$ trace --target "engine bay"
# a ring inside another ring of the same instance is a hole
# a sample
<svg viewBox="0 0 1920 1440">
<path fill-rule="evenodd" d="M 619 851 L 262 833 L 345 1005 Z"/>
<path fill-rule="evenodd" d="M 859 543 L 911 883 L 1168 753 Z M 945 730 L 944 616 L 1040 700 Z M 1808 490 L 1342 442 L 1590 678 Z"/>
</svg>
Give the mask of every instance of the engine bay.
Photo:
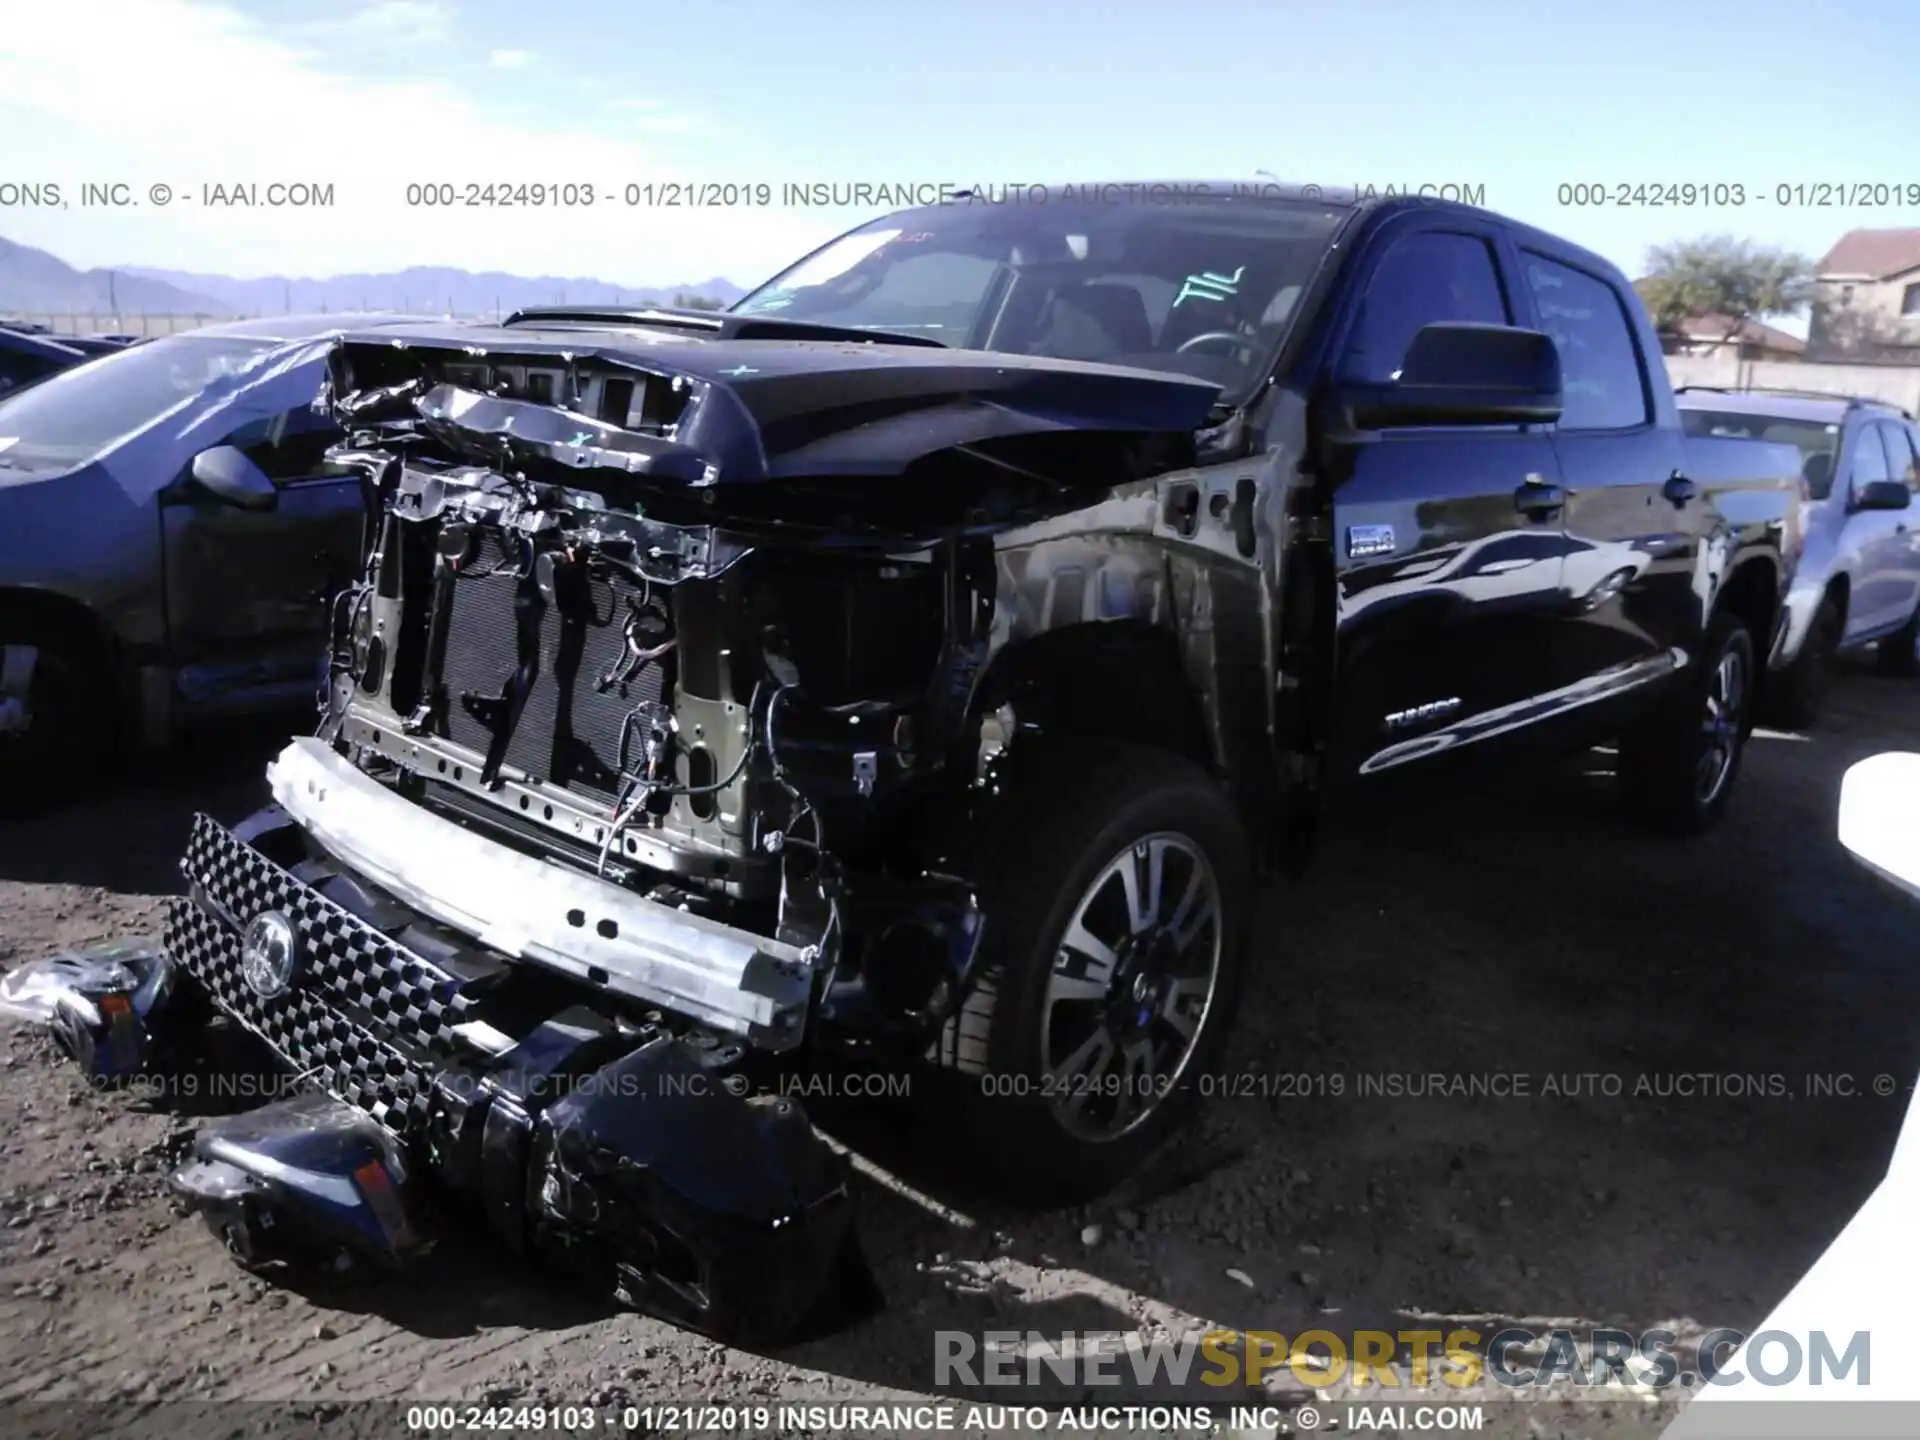
<svg viewBox="0 0 1920 1440">
<path fill-rule="evenodd" d="M 965 761 L 965 709 L 991 610 L 992 554 L 967 541 L 899 554 L 758 545 L 718 527 L 675 525 L 609 509 L 602 495 L 446 459 L 360 450 L 339 458 L 365 466 L 380 500 L 379 527 L 364 579 L 339 599 L 323 736 L 344 747 L 358 768 L 432 811 L 516 849 L 584 872 L 665 906 L 751 930 L 817 959 L 820 982 L 872 1003 L 862 961 L 882 941 L 919 959 L 918 968 L 887 966 L 886 1021 L 927 1023 L 963 964 L 977 926 L 959 857 L 939 849 L 955 760 Z"/>
</svg>

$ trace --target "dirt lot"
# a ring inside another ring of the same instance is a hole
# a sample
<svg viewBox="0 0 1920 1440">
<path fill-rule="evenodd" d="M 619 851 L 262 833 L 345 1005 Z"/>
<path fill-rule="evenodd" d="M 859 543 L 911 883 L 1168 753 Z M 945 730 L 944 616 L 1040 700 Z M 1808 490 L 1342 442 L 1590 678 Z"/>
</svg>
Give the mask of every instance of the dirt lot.
<svg viewBox="0 0 1920 1440">
<path fill-rule="evenodd" d="M 1 1033 L 0 1397 L 545 1399 L 558 1402 L 856 1400 L 932 1388 L 935 1330 L 1099 1330 L 1498 1327 L 1501 1320 L 1701 1331 L 1757 1322 L 1831 1239 L 1880 1177 L 1915 1075 L 1916 925 L 1911 906 L 1850 864 L 1833 837 L 1839 777 L 1856 758 L 1917 743 L 1912 688 L 1858 673 L 1836 689 L 1830 718 L 1813 737 L 1757 735 L 1725 828 L 1691 845 L 1649 842 L 1615 818 L 1606 784 L 1580 766 L 1491 795 L 1434 794 L 1367 811 L 1365 830 L 1331 834 L 1315 874 L 1266 895 L 1254 973 L 1222 1099 L 1149 1183 L 1082 1212 L 1022 1216 L 982 1203 L 937 1163 L 938 1128 L 911 1106 L 865 1107 L 844 1119 L 862 1151 L 931 1194 L 946 1216 L 878 1182 L 863 1189 L 862 1229 L 886 1308 L 774 1358 L 727 1350 L 503 1268 L 482 1243 L 455 1236 L 408 1286 L 338 1285 L 310 1294 L 269 1287 L 238 1272 L 198 1223 L 171 1213 L 163 1176 L 194 1122 L 87 1092 L 36 1033 Z M 270 737 L 204 743 L 202 754 L 0 835 L 0 964 L 153 924 L 194 809 L 232 821 L 255 804 Z M 1618 1399 L 1534 1414 L 1532 1433 L 1657 1433 L 1668 1406 Z M 1380 1093 L 1435 1085 L 1428 1077 L 1510 1077 L 1505 1096 Z M 1810 1096 L 1809 1075 L 1852 1076 L 1854 1096 Z M 1310 1394 L 1282 1370 L 1269 1393 Z M 1872 1093 L 1879 1075 L 1898 1077 L 1896 1095 Z"/>
</svg>

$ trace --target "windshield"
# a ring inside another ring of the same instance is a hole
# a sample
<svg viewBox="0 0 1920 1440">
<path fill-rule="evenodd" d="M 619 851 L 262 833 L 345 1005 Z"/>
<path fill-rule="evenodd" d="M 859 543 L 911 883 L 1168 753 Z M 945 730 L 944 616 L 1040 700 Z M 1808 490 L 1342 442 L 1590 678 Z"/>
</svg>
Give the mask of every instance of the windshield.
<svg viewBox="0 0 1920 1440">
<path fill-rule="evenodd" d="M 92 458 L 123 437 L 146 426 L 222 378 L 239 372 L 282 343 L 270 340 L 233 337 L 199 337 L 187 334 L 156 340 L 89 360 L 0 402 L 0 464 L 74 464 Z"/>
<path fill-rule="evenodd" d="M 1294 315 L 1295 307 L 1346 212 L 1305 203 L 1195 198 L 1175 202 L 1058 200 L 1023 205 L 960 201 L 897 214 L 860 227 L 808 257 L 736 303 L 732 312 L 930 338 L 954 346 L 1171 371 L 1219 383 L 1228 403 L 1244 398 L 1262 378 Z"/>
<path fill-rule="evenodd" d="M 1814 420 L 1788 419 L 1761 415 L 1688 409 L 1682 411 L 1683 431 L 1687 436 L 1750 439 L 1793 445 L 1802 455 L 1802 473 L 1807 483 L 1810 499 L 1825 500 L 1831 492 L 1836 452 L 1840 436 L 1840 424 Z"/>
</svg>

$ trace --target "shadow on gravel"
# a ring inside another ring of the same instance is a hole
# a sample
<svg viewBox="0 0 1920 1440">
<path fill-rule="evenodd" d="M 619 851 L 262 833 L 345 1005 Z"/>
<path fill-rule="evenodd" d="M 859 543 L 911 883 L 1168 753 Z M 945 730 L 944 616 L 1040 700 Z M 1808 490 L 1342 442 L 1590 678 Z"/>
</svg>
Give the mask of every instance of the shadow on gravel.
<svg viewBox="0 0 1920 1440">
<path fill-rule="evenodd" d="M 1853 761 L 1889 748 L 1917 748 L 1913 686 L 1850 674 L 1812 735 L 1757 733 L 1724 825 L 1691 843 L 1644 837 L 1617 814 L 1602 754 L 1557 769 L 1412 791 L 1344 807 L 1309 875 L 1266 892 L 1233 1044 L 1202 1119 L 1150 1174 L 1087 1208 L 1032 1215 L 994 1204 L 954 1150 L 931 1091 L 819 1113 L 833 1133 L 906 1183 L 863 1183 L 861 1230 L 887 1310 L 873 1322 L 787 1350 L 789 1362 L 875 1386 L 934 1388 L 936 1332 L 1136 1330 L 1143 1316 L 1251 1329 L 1497 1329 L 1501 1316 L 1536 1323 L 1751 1327 L 1812 1263 L 1880 1179 L 1914 1081 L 1920 915 L 1849 860 L 1834 836 L 1840 776 Z M 193 810 L 234 818 L 259 801 L 261 768 L 283 735 L 218 748 L 0 835 L 0 877 L 164 891 Z M 497 1325 L 560 1329 L 611 1314 L 578 1292 L 510 1267 L 478 1232 L 459 1231 L 406 1282 L 347 1286 L 324 1304 L 372 1310 L 421 1335 L 454 1336 Z M 982 1392 L 1026 1404 L 1048 1398 L 1025 1388 Z"/>
<path fill-rule="evenodd" d="M 177 865 L 195 812 L 205 810 L 227 821 L 236 820 L 266 800 L 265 766 L 294 733 L 307 733 L 300 716 L 283 716 L 217 726 L 194 733 L 174 749 L 155 755 L 122 758 L 114 772 L 77 787 L 72 799 L 33 815 L 0 823 L 0 881 L 95 886 L 120 893 L 169 894 L 180 889 Z"/>
<path fill-rule="evenodd" d="M 350 1313 L 376 1315 L 419 1336 L 448 1340 L 508 1327 L 534 1331 L 559 1331 L 592 1324 L 622 1313 L 614 1304 L 501 1253 L 500 1242 L 486 1233 L 479 1222 L 457 1218 L 443 1229 L 433 1251 L 412 1264 L 401 1277 L 361 1267 L 341 1273 L 289 1272 L 275 1280 L 318 1305 Z"/>
<path fill-rule="evenodd" d="M 1915 910 L 1849 859 L 1834 835 L 1840 778 L 1850 763 L 1886 749 L 1915 747 L 1912 686 L 1856 674 L 1835 689 L 1829 720 L 1812 735 L 1758 733 L 1723 828 L 1691 842 L 1646 837 L 1618 814 L 1602 752 L 1552 771 L 1400 790 L 1330 828 L 1311 874 L 1267 892 L 1233 1046 L 1206 1116 L 1160 1168 L 1105 1200 L 1076 1211 L 1024 1216 L 986 1204 L 920 1111 L 868 1122 L 857 1142 L 878 1160 L 979 1222 L 958 1227 L 901 1200 L 875 1206 L 880 1280 L 902 1325 L 797 1352 L 795 1362 L 877 1384 L 933 1386 L 936 1331 L 1135 1330 L 1142 1302 L 1240 1330 L 1473 1329 L 1488 1337 L 1505 1323 L 1674 1326 L 1683 1334 L 1756 1324 L 1822 1252 L 1881 1178 L 1920 1064 Z M 985 1277 L 1050 1275 L 1024 1292 Z"/>
</svg>

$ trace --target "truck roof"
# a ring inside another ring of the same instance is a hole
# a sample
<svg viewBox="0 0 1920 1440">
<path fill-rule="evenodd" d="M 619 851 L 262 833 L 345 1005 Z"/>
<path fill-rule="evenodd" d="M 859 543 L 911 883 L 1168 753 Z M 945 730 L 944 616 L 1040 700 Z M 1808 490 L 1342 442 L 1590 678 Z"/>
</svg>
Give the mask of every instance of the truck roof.
<svg viewBox="0 0 1920 1440">
<path fill-rule="evenodd" d="M 1379 223 L 1398 214 L 1410 212 L 1439 213 L 1491 222 L 1505 229 L 1518 245 L 1570 264 L 1625 287 L 1628 283 L 1624 272 L 1600 254 L 1501 213 L 1440 196 L 1368 185 L 1322 185 L 1263 176 L 1222 179 L 1166 178 L 1103 181 L 1086 184 L 1031 187 L 1064 195 L 1070 191 L 1094 200 L 1110 192 L 1119 199 L 1136 193 L 1174 205 L 1183 194 L 1205 202 L 1254 205 L 1267 204 L 1304 204 L 1348 212 L 1351 223 Z M 957 198 L 994 187 L 966 187 L 954 192 Z"/>
<path fill-rule="evenodd" d="M 1854 409 L 1870 409 L 1907 419 L 1913 418 L 1900 405 L 1876 398 L 1808 391 L 1755 389 L 1729 390 L 1706 386 L 1683 386 L 1676 388 L 1676 401 L 1682 409 L 1698 410 L 1709 409 L 1729 413 L 1839 423 Z"/>
</svg>

